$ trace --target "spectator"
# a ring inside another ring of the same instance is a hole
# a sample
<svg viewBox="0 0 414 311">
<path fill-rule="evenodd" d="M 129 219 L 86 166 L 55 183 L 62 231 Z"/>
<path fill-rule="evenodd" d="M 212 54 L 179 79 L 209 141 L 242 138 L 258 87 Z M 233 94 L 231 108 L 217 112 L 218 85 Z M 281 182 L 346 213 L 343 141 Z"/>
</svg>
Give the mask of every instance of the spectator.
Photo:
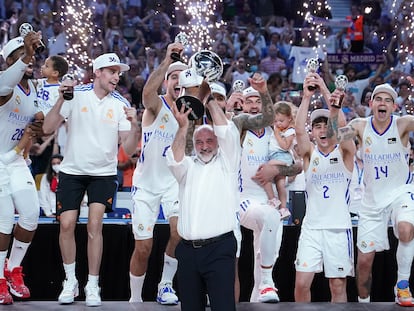
<svg viewBox="0 0 414 311">
<path fill-rule="evenodd" d="M 239 57 L 236 61 L 232 62 L 232 65 L 228 68 L 226 74 L 225 72 L 224 80 L 225 82 L 231 84 L 229 85 L 233 85 L 234 81 L 239 80 L 243 81 L 245 86 L 248 86 L 248 79 L 250 75 L 246 70 L 246 62 L 244 57 Z"/>
<path fill-rule="evenodd" d="M 54 154 L 50 159 L 49 165 L 46 170 L 46 173 L 42 176 L 40 184 L 39 197 L 39 201 L 41 209 L 43 213 L 46 217 L 56 217 L 56 192 L 58 184 L 58 174 L 60 170 L 60 166 L 63 156 L 59 154 Z"/>
<path fill-rule="evenodd" d="M 268 49 L 268 56 L 264 58 L 260 61 L 260 70 L 264 72 L 269 75 L 273 74 L 271 73 L 281 72 L 281 70 L 286 69 L 286 65 L 284 60 L 278 56 L 279 51 L 276 45 L 270 45 Z"/>
<path fill-rule="evenodd" d="M 48 40 L 48 54 L 49 56 L 58 55 L 65 55 L 67 51 L 67 44 L 68 44 L 65 31 L 63 29 L 62 22 L 59 20 L 55 20 L 52 25 L 53 35 L 54 36 L 49 37 Z"/>
</svg>

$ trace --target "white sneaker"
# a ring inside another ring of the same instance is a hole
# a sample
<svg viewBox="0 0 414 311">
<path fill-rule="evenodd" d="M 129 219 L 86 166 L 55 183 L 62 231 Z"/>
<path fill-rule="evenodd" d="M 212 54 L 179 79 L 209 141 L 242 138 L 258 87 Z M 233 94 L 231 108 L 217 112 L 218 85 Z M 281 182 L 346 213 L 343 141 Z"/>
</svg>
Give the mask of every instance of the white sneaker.
<svg viewBox="0 0 414 311">
<path fill-rule="evenodd" d="M 79 289 L 78 282 L 75 278 L 74 280 L 65 280 L 63 283 L 63 289 L 58 298 L 59 305 L 60 304 L 70 304 L 74 302 L 74 298 L 76 298 L 79 294 Z"/>
<path fill-rule="evenodd" d="M 178 298 L 176 295 L 171 283 L 170 282 L 166 282 L 164 283 L 160 283 L 158 286 L 157 302 L 163 305 L 177 305 L 178 303 Z"/>
<path fill-rule="evenodd" d="M 280 301 L 276 288 L 270 286 L 262 289 L 261 289 L 259 294 L 258 301 L 264 303 L 276 303 Z"/>
<path fill-rule="evenodd" d="M 100 294 L 100 287 L 96 285 L 96 286 L 91 285 L 87 285 L 84 289 L 85 290 L 85 294 L 86 300 L 85 298 L 86 306 L 90 307 L 99 306 L 103 305 L 102 304 Z"/>
</svg>

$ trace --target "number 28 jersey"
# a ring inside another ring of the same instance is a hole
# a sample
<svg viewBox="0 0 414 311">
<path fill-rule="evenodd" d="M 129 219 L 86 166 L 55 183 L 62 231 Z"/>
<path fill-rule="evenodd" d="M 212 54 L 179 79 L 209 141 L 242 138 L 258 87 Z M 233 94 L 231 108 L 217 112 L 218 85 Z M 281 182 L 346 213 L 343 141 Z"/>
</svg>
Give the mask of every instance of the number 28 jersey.
<svg viewBox="0 0 414 311">
<path fill-rule="evenodd" d="M 35 88 L 31 80 L 29 80 L 29 91 L 24 90 L 19 84 L 14 88 L 12 96 L 7 103 L 0 107 L 0 153 L 4 153 L 10 151 L 17 145 L 23 134 L 27 124 L 32 121 L 37 110 L 36 103 L 36 97 L 37 97 Z"/>
</svg>

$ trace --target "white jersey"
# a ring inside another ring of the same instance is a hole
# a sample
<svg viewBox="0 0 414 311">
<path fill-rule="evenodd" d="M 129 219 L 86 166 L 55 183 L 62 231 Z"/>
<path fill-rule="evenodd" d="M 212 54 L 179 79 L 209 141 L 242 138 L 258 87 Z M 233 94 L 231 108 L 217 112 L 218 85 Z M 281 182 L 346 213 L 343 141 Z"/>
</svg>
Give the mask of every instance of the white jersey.
<svg viewBox="0 0 414 311">
<path fill-rule="evenodd" d="M 26 125 L 32 121 L 37 110 L 36 103 L 36 90 L 32 81 L 28 80 L 29 91 L 25 91 L 19 84 L 14 88 L 12 96 L 7 103 L 0 107 L 0 153 L 5 153 L 13 149 L 17 145 L 23 134 Z M 19 162 L 26 165 L 22 156 Z"/>
<path fill-rule="evenodd" d="M 167 165 L 166 156 L 166 152 L 171 145 L 178 129 L 178 124 L 169 106 L 164 97 L 160 96 L 162 100 L 162 106 L 154 122 L 150 126 L 142 127 L 142 149 L 140 157 L 133 175 L 133 185 L 156 194 L 164 192 L 177 182 Z"/>
<path fill-rule="evenodd" d="M 350 200 L 349 190 L 352 174 L 346 167 L 341 154 L 337 145 L 333 151 L 326 155 L 321 153 L 316 146 L 311 155 L 309 166 L 305 173 L 306 181 L 306 211 L 302 226 L 312 229 L 342 229 L 351 228 L 351 221 L 348 207 Z"/>
<path fill-rule="evenodd" d="M 274 134 L 272 129 L 270 127 L 265 127 L 263 135 L 257 136 L 253 131 L 247 130 L 242 145 L 241 167 L 240 178 L 240 186 L 241 198 L 242 200 L 246 198 L 255 199 L 263 203 L 267 203 L 267 196 L 265 190 L 259 185 L 251 179 L 256 173 L 259 166 L 269 161 L 269 143 L 271 138 Z"/>
<path fill-rule="evenodd" d="M 68 127 L 67 140 L 67 144 L 65 150 L 65 156 L 61 164 L 61 171 L 68 174 L 77 175 L 102 176 L 111 176 L 117 174 L 117 158 L 119 134 L 120 131 L 130 131 L 131 125 L 127 118 L 123 107 L 129 107 L 129 102 L 117 92 L 112 92 L 100 100 L 96 95 L 93 89 L 93 84 L 75 86 L 74 91 L 74 98 L 68 101 L 64 101 L 60 113 L 63 117 L 68 119 L 67 123 Z"/>
<path fill-rule="evenodd" d="M 57 84 L 50 84 L 46 82 L 46 79 L 40 79 L 38 80 L 37 91 L 37 95 L 38 111 L 41 111 L 45 115 L 50 111 L 57 101 L 59 97 L 59 83 Z"/>
<path fill-rule="evenodd" d="M 398 193 L 405 191 L 403 186 L 408 183 L 410 175 L 408 161 L 409 148 L 402 144 L 397 126 L 397 116 L 391 116 L 391 123 L 389 127 L 383 134 L 379 134 L 374 128 L 372 124 L 372 117 L 368 117 L 364 131 L 362 141 L 362 147 L 364 167 L 363 182 L 364 180 L 364 195 L 362 201 L 362 208 L 368 212 L 378 213 L 393 201 Z"/>
</svg>

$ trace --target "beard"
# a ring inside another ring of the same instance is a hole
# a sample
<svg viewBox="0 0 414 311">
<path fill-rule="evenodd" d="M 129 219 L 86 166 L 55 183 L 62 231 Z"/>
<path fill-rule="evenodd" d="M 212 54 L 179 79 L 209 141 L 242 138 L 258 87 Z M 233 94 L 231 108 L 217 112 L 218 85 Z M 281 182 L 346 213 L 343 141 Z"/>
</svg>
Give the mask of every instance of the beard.
<svg viewBox="0 0 414 311">
<path fill-rule="evenodd" d="M 197 158 L 201 160 L 204 164 L 208 163 L 212 160 L 215 155 L 214 153 L 197 153 Z"/>
<path fill-rule="evenodd" d="M 26 72 L 23 76 L 23 79 L 27 80 L 32 79 L 34 75 L 33 72 L 31 73 L 30 74 Z"/>
</svg>

